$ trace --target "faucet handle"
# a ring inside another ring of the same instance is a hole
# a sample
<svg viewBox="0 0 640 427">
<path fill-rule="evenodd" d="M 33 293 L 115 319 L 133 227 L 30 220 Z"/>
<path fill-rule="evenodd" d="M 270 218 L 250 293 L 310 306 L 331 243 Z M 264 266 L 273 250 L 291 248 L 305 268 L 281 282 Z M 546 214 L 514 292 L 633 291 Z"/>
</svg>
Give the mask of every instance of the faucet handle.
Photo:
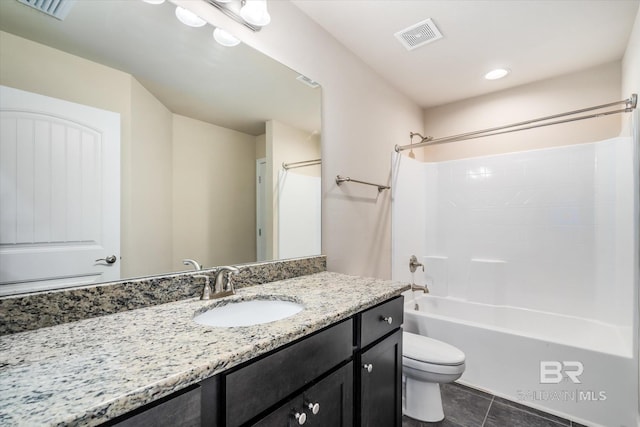
<svg viewBox="0 0 640 427">
<path fill-rule="evenodd" d="M 200 278 L 204 278 L 205 280 L 205 284 L 202 291 L 200 298 L 202 300 L 207 300 L 211 299 L 212 290 L 210 284 L 210 277 L 207 275 L 194 275 L 193 277 L 198 279 Z"/>
<path fill-rule="evenodd" d="M 422 263 L 420 263 L 415 255 L 413 255 L 410 257 L 409 266 L 410 272 L 413 273 L 418 269 L 416 268 L 422 266 L 422 270 L 423 272 L 425 271 L 424 266 Z"/>
</svg>

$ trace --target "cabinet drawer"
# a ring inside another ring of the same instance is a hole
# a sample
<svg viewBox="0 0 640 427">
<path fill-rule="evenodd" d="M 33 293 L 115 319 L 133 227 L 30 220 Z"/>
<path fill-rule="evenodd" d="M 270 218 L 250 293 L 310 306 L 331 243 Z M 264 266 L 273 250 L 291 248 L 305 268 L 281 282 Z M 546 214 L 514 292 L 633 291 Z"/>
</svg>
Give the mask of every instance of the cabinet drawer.
<svg viewBox="0 0 640 427">
<path fill-rule="evenodd" d="M 363 348 L 390 332 L 400 327 L 403 322 L 403 295 L 393 299 L 365 311 L 361 314 L 361 336 L 360 347 Z"/>
<path fill-rule="evenodd" d="M 277 427 L 294 426 L 303 424 L 310 427 L 351 427 L 353 423 L 353 366 L 351 362 L 338 370 L 294 398 L 253 425 L 255 427 Z"/>
<path fill-rule="evenodd" d="M 241 425 L 259 414 L 345 360 L 351 357 L 353 352 L 353 321 L 350 319 L 297 342 L 264 358 L 226 375 L 225 397 L 226 405 L 226 425 L 230 427 Z"/>
</svg>

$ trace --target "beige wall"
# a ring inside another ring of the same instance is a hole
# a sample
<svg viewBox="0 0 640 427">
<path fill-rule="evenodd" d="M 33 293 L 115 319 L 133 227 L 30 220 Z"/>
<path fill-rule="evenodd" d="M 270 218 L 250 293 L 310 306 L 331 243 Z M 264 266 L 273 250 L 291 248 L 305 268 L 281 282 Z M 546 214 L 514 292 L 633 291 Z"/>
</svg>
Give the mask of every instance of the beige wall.
<svg viewBox="0 0 640 427">
<path fill-rule="evenodd" d="M 256 255 L 255 226 L 256 197 L 255 192 L 255 137 L 179 115 L 173 115 L 173 256 L 176 268 L 181 267 L 180 260 L 186 258 L 194 258 L 207 267 L 253 261 Z"/>
<path fill-rule="evenodd" d="M 266 134 L 263 134 L 256 137 L 255 136 L 256 146 L 256 159 L 266 158 Z"/>
<path fill-rule="evenodd" d="M 620 100 L 621 63 L 615 62 L 578 72 L 440 106 L 425 110 L 425 134 L 437 138 L 513 123 Z M 620 131 L 620 116 L 609 116 L 601 118 L 587 120 L 483 138 L 431 146 L 415 152 L 426 161 L 439 161 L 572 144 L 596 141 L 617 136 Z"/>
<path fill-rule="evenodd" d="M 129 167 L 127 183 L 130 189 L 129 209 L 122 212 L 123 222 L 128 228 L 122 232 L 128 255 L 122 264 L 121 277 L 131 277 L 155 274 L 168 271 L 167 267 L 172 265 L 172 176 L 172 113 L 138 82 L 132 78 L 131 93 L 131 142 L 129 156 L 134 167 Z"/>
<path fill-rule="evenodd" d="M 406 141 L 409 131 L 423 128 L 422 109 L 397 91 L 335 39 L 288 1 L 271 1 L 268 6 L 273 22 L 258 33 L 254 33 L 214 10 L 206 4 L 187 0 L 172 0 L 192 9 L 212 23 L 231 30 L 247 44 L 322 84 L 322 183 L 323 187 L 322 212 L 322 244 L 329 270 L 351 274 L 387 278 L 391 277 L 391 258 L 390 191 L 385 191 L 378 196 L 376 188 L 349 184 L 338 187 L 334 178 L 339 174 L 380 183 L 390 183 L 391 155 L 394 145 Z"/>
</svg>

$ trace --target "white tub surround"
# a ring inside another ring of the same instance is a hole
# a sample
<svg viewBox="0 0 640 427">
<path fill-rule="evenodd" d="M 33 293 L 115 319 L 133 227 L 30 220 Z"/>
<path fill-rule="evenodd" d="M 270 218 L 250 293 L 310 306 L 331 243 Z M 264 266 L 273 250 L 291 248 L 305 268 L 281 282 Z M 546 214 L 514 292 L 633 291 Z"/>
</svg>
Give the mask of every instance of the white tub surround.
<svg viewBox="0 0 640 427">
<path fill-rule="evenodd" d="M 636 426 L 638 387 L 637 318 L 636 252 L 639 215 L 637 206 L 638 170 L 634 160 L 638 142 L 626 136 L 603 141 L 521 152 L 424 164 L 404 156 L 394 156 L 392 221 L 393 227 L 393 279 L 428 285 L 432 295 L 417 304 L 426 314 L 420 332 L 458 347 L 467 355 L 467 371 L 460 379 L 466 384 L 591 425 Z M 582 363 L 581 383 L 574 383 L 568 376 L 559 384 L 547 384 L 541 380 L 541 363 L 570 363 L 563 372 L 570 372 L 574 362 Z M 425 272 L 409 273 L 408 260 L 414 254 L 425 266 Z M 423 314 L 407 314 L 407 325 Z M 410 295 L 406 300 L 410 310 L 414 304 Z"/>
<path fill-rule="evenodd" d="M 274 296 L 297 301 L 306 308 L 301 312 L 281 321 L 247 327 L 217 328 L 200 325 L 192 320 L 196 312 L 219 301 L 184 300 L 0 337 L 0 425 L 96 425 L 193 384 L 348 317 L 399 294 L 408 288 L 406 284 L 324 272 L 301 277 L 242 288 L 231 299 L 249 299 L 258 296 Z"/>
</svg>

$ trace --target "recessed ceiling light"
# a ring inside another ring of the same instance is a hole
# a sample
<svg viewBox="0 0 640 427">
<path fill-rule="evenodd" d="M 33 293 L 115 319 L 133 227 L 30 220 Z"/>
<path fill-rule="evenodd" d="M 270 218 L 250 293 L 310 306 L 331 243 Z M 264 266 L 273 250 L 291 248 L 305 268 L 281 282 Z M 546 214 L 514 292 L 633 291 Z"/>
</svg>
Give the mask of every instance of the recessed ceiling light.
<svg viewBox="0 0 640 427">
<path fill-rule="evenodd" d="M 194 13 L 182 7 L 178 6 L 175 12 L 176 16 L 182 23 L 191 27 L 201 27 L 206 25 L 206 21 Z"/>
<path fill-rule="evenodd" d="M 499 69 L 496 69 L 492 70 L 485 74 L 484 78 L 488 80 L 495 80 L 500 79 L 506 76 L 510 73 L 510 69 L 497 68 Z"/>
</svg>

